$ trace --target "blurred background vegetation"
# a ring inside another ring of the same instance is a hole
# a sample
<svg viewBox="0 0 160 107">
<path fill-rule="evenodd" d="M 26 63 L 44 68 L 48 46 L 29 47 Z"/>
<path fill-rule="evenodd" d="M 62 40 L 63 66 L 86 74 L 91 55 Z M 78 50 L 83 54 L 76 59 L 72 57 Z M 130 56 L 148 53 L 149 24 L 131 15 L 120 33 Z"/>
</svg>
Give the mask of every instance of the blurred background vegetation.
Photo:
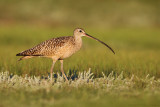
<svg viewBox="0 0 160 107">
<path fill-rule="evenodd" d="M 0 23 L 3 24 L 7 25 L 14 24 L 33 25 L 37 26 L 58 27 L 71 27 L 75 28 L 75 26 L 78 26 L 86 28 L 88 27 L 99 28 L 104 28 L 104 29 L 112 27 L 150 27 L 148 28 L 155 27 L 160 27 L 160 1 L 158 0 L 91 0 L 81 0 L 77 1 L 73 0 L 34 0 L 1 0 L 0 3 Z"/>
<path fill-rule="evenodd" d="M 51 60 L 45 59 L 38 59 L 28 60 L 20 62 L 17 62 L 18 57 L 14 56 L 19 52 L 26 49 L 30 48 L 43 41 L 55 37 L 72 35 L 73 31 L 76 27 L 80 27 L 85 29 L 87 33 L 108 43 L 115 51 L 117 55 L 112 55 L 111 51 L 106 51 L 107 49 L 100 44 L 95 41 L 88 39 L 84 39 L 84 44 L 80 52 L 76 53 L 73 57 L 66 59 L 64 68 L 66 72 L 69 70 L 73 72 L 82 71 L 86 70 L 90 67 L 95 74 L 95 78 L 101 76 L 102 71 L 108 74 L 113 70 L 118 73 L 125 71 L 124 74 L 127 76 L 134 74 L 141 76 L 146 76 L 148 73 L 153 76 L 160 77 L 159 67 L 160 61 L 159 55 L 160 51 L 160 8 L 160 0 L 90 0 L 81 0 L 77 1 L 73 0 L 26 0 L 1 0 L 0 3 L 0 66 L 3 71 L 7 70 L 7 71 L 21 75 L 29 74 L 30 75 L 40 75 L 44 74 L 47 75 L 51 65 Z M 59 65 L 56 64 L 55 71 L 59 71 Z"/>
</svg>

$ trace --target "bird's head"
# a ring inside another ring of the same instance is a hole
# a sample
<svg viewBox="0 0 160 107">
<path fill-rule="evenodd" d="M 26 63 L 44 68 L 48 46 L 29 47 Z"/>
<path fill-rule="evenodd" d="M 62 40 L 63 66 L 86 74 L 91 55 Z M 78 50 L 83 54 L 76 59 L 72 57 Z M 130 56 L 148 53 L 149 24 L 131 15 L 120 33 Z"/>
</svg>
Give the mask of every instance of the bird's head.
<svg viewBox="0 0 160 107">
<path fill-rule="evenodd" d="M 81 36 L 79 37 L 85 36 L 86 33 L 85 32 L 82 28 L 76 28 L 74 31 L 74 36 Z"/>
<path fill-rule="evenodd" d="M 115 54 L 115 53 L 111 47 L 102 41 L 88 34 L 81 28 L 76 28 L 74 31 L 74 36 L 79 36 L 80 37 L 85 36 L 89 38 L 93 39 L 101 43 L 107 47 Z"/>
</svg>

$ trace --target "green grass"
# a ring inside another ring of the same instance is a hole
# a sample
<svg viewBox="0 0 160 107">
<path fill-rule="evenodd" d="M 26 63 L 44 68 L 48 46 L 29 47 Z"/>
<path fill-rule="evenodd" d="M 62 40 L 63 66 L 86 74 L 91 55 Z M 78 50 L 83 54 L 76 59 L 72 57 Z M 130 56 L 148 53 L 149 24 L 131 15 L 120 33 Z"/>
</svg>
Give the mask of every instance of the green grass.
<svg viewBox="0 0 160 107">
<path fill-rule="evenodd" d="M 81 50 L 69 58 L 64 60 L 64 69 L 70 78 L 74 77 L 78 78 L 78 74 L 91 68 L 91 73 L 92 71 L 94 77 L 91 81 L 91 84 L 85 80 L 79 83 L 76 79 L 68 85 L 60 80 L 58 80 L 53 86 L 49 85 L 49 88 L 42 85 L 39 86 L 37 83 L 28 84 L 28 82 L 20 82 L 21 80 L 14 81 L 6 80 L 0 82 L 0 106 L 35 106 L 81 106 L 127 106 L 148 107 L 155 106 L 159 107 L 160 95 L 159 85 L 160 71 L 160 41 L 160 33 L 159 29 L 137 28 L 124 28 L 118 29 L 110 29 L 106 30 L 102 29 L 86 29 L 86 32 L 95 37 L 106 42 L 108 44 L 114 49 L 116 53 L 115 55 L 105 47 L 99 43 L 95 41 L 88 38 L 83 37 L 83 46 Z M 45 40 L 55 37 L 72 35 L 74 29 L 70 28 L 66 29 L 62 28 L 58 28 L 54 29 L 50 28 L 39 28 L 27 26 L 12 26 L 8 27 L 0 26 L 0 66 L 1 72 L 7 71 L 11 74 L 18 75 L 23 77 L 27 74 L 31 79 L 34 75 L 42 77 L 47 77 L 51 66 L 52 61 L 50 59 L 42 58 L 36 58 L 25 60 L 19 62 L 17 61 L 19 57 L 15 56 L 17 53 L 29 48 Z M 113 85 L 107 87 L 109 84 L 107 79 L 103 78 L 102 71 L 107 76 L 113 71 L 114 80 Z M 54 73 L 60 73 L 60 64 L 58 61 L 55 66 Z M 123 78 L 117 81 L 116 80 L 123 70 Z M 134 79 L 130 85 L 127 84 L 134 74 L 135 75 Z M 151 75 L 146 79 L 145 79 L 148 74 Z M 78 85 L 80 87 L 75 87 L 77 83 Z M 149 78 L 154 76 L 156 78 Z M 48 84 L 48 80 L 46 80 Z"/>
<path fill-rule="evenodd" d="M 160 73 L 157 71 L 160 71 L 160 67 L 158 65 L 160 64 L 160 60 L 159 56 L 160 52 L 160 44 L 159 42 L 160 38 L 160 34 L 159 30 L 151 29 L 113 29 L 105 31 L 106 30 L 101 30 L 87 29 L 87 33 L 104 41 L 108 44 L 114 49 L 116 53 L 115 55 L 104 46 L 97 42 L 88 38 L 83 37 L 83 46 L 81 50 L 69 58 L 64 61 L 64 68 L 65 72 L 69 71 L 74 72 L 78 71 L 83 71 L 89 68 L 92 68 L 92 72 L 94 73 L 95 77 L 100 77 L 102 72 L 108 74 L 112 71 L 119 73 L 124 70 L 124 75 L 127 77 L 133 74 L 143 77 L 145 75 L 150 74 L 151 76 L 160 77 Z M 49 70 L 52 63 L 50 59 L 42 58 L 35 58 L 18 62 L 18 57 L 14 56 L 18 53 L 22 51 L 30 48 L 45 40 L 55 37 L 72 35 L 73 29 L 54 29 L 26 27 L 0 27 L 0 49 L 1 51 L 0 56 L 1 60 L 0 63 L 1 69 L 9 71 L 11 73 L 22 75 L 26 74 L 31 75 L 48 75 Z M 55 72 L 59 71 L 59 62 L 57 62 L 54 70 Z"/>
</svg>

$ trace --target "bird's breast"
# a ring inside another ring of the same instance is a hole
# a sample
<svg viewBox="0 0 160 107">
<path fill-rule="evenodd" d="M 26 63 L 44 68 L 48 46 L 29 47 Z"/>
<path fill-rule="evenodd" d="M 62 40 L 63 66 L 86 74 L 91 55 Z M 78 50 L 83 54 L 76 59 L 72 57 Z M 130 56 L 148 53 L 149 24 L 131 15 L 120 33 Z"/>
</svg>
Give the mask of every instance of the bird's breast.
<svg viewBox="0 0 160 107">
<path fill-rule="evenodd" d="M 64 59 L 71 56 L 73 54 L 79 50 L 80 50 L 80 49 L 82 46 L 82 41 L 79 41 L 76 43 L 77 42 L 71 43 L 67 45 L 63 48 L 63 53 L 61 57 L 60 58 L 60 59 Z"/>
</svg>

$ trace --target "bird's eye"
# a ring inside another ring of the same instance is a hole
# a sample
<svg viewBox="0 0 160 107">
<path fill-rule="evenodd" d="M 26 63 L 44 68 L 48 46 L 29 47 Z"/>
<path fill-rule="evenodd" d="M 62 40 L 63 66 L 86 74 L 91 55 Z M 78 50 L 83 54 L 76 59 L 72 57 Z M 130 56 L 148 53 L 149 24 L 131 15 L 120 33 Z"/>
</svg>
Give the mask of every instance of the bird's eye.
<svg viewBox="0 0 160 107">
<path fill-rule="evenodd" d="M 83 30 L 79 30 L 80 34 L 82 31 Z"/>
</svg>

